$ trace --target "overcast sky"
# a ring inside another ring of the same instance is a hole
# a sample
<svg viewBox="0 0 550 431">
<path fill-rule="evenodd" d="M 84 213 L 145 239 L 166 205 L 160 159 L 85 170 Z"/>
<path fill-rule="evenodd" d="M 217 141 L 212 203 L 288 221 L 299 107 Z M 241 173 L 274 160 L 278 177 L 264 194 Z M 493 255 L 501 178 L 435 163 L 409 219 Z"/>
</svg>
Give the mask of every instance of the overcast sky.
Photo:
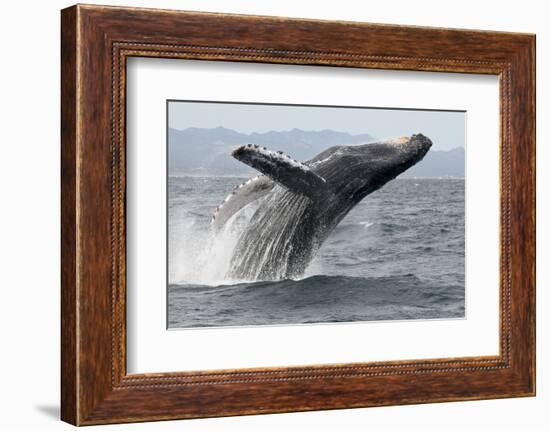
<svg viewBox="0 0 550 431">
<path fill-rule="evenodd" d="M 408 136 L 415 133 L 422 133 L 431 139 L 436 150 L 446 150 L 465 146 L 465 112 L 362 108 L 318 107 L 291 105 L 266 105 L 201 102 L 191 102 L 169 101 L 169 127 L 182 130 L 190 127 L 207 128 L 223 127 L 245 133 L 290 130 L 296 128 L 309 131 L 329 129 L 354 134 L 366 133 L 377 138 Z"/>
</svg>

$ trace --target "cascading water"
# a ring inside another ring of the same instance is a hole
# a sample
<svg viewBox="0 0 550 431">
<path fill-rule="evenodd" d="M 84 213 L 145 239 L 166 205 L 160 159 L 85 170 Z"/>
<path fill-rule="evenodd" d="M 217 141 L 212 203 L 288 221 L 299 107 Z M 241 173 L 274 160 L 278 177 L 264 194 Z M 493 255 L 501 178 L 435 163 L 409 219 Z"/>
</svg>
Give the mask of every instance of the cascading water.
<svg viewBox="0 0 550 431">
<path fill-rule="evenodd" d="M 169 256 L 172 263 L 169 267 L 169 279 L 171 283 L 192 283 L 215 286 L 222 284 L 233 284 L 243 280 L 232 279 L 227 276 L 229 272 L 234 251 L 240 237 L 253 215 L 257 204 L 253 204 L 242 210 L 219 230 L 215 231 L 211 228 L 206 217 L 201 217 L 196 214 L 188 213 L 183 213 L 177 218 L 178 222 L 177 226 L 171 226 L 171 237 L 169 243 Z"/>
<path fill-rule="evenodd" d="M 251 281 L 266 280 L 280 280 L 287 277 L 292 259 L 300 259 L 300 255 L 293 248 L 292 238 L 311 202 L 303 196 L 292 193 L 280 186 L 276 186 L 269 196 L 260 205 L 269 207 L 271 203 L 281 200 L 281 211 L 274 212 L 266 211 L 259 211 L 252 217 L 246 230 L 240 237 L 234 249 L 227 277 Z"/>
</svg>

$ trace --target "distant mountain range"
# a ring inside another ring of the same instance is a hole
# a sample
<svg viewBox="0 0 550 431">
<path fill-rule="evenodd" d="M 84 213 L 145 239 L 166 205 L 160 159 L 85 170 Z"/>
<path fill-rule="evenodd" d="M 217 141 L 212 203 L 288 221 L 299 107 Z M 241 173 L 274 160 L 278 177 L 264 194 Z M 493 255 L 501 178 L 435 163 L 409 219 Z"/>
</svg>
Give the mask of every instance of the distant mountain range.
<svg viewBox="0 0 550 431">
<path fill-rule="evenodd" d="M 229 153 L 236 147 L 248 143 L 261 145 L 274 150 L 280 150 L 298 160 L 306 161 L 328 147 L 335 145 L 351 145 L 365 143 L 376 139 L 370 135 L 366 134 L 353 135 L 332 130 L 308 131 L 297 129 L 246 134 L 222 127 L 215 128 L 190 128 L 182 130 L 169 129 L 169 175 L 248 175 L 256 171 L 232 158 Z M 401 175 L 401 177 L 464 177 L 465 159 L 464 149 L 459 147 L 449 151 L 430 151 L 422 161 Z"/>
</svg>

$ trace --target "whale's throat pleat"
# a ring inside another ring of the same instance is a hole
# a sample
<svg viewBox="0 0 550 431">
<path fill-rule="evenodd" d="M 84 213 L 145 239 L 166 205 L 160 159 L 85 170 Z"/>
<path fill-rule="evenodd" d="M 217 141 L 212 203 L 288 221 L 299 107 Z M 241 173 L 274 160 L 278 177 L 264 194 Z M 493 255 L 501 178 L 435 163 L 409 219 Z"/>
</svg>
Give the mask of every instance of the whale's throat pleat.
<svg viewBox="0 0 550 431">
<path fill-rule="evenodd" d="M 239 240 L 232 258 L 231 269 L 228 277 L 232 279 L 247 280 L 276 280 L 301 275 L 305 267 L 310 260 L 310 256 L 314 248 L 314 236 L 303 235 L 309 227 L 308 216 L 311 212 L 312 203 L 309 199 L 280 187 L 276 186 L 252 217 L 250 224 Z M 296 241 L 296 235 L 306 240 Z"/>
</svg>

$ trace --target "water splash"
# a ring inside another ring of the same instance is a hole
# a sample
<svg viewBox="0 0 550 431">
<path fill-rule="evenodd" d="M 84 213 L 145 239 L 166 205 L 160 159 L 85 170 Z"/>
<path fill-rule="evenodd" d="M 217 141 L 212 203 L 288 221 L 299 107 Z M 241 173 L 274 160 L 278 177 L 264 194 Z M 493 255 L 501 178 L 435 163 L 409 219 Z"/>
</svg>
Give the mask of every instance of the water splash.
<svg viewBox="0 0 550 431">
<path fill-rule="evenodd" d="M 249 222 L 255 210 L 256 205 L 249 205 L 234 216 L 220 229 L 216 232 L 209 224 L 205 223 L 204 218 L 199 215 L 184 212 L 179 217 L 175 217 L 178 221 L 178 226 L 170 226 L 169 257 L 169 284 L 187 283 L 214 286 L 222 284 L 234 284 L 244 281 L 237 279 L 230 279 L 226 275 L 229 271 L 233 254 L 239 239 Z"/>
</svg>

